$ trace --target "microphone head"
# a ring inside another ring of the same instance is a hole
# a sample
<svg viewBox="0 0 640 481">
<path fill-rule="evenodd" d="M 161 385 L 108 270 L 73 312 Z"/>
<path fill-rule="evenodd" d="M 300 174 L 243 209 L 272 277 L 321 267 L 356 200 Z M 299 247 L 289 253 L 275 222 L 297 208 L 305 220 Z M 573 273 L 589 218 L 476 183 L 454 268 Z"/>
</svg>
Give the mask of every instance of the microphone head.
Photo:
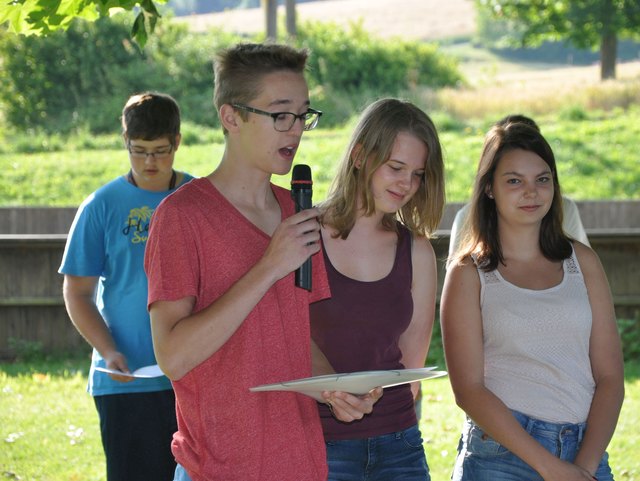
<svg viewBox="0 0 640 481">
<path fill-rule="evenodd" d="M 311 187 L 312 183 L 311 170 L 309 166 L 304 164 L 296 164 L 293 168 L 291 183 L 292 189 L 295 188 L 302 189 Z"/>
</svg>

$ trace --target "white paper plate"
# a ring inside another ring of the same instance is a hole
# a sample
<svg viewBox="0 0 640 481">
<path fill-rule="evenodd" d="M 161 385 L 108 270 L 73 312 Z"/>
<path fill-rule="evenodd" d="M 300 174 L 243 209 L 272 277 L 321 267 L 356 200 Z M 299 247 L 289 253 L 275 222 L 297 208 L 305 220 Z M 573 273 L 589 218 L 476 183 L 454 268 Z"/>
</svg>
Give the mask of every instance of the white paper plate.
<svg viewBox="0 0 640 481">
<path fill-rule="evenodd" d="M 376 371 L 368 371 L 326 375 L 294 380 L 271 384 L 256 386 L 249 389 L 253 392 L 274 391 L 292 391 L 307 395 L 319 401 L 323 400 L 321 396 L 321 391 L 342 391 L 357 395 L 362 395 L 379 386 L 384 387 L 389 387 L 421 380 L 445 376 L 447 371 L 435 371 L 436 367 L 427 367 L 425 368 Z"/>
<path fill-rule="evenodd" d="M 95 370 L 103 372 L 127 377 L 140 378 L 152 378 L 164 376 L 164 373 L 162 372 L 157 364 L 151 365 L 142 367 L 136 370 L 131 373 L 126 373 L 118 370 L 110 369 L 103 367 L 95 367 Z"/>
</svg>

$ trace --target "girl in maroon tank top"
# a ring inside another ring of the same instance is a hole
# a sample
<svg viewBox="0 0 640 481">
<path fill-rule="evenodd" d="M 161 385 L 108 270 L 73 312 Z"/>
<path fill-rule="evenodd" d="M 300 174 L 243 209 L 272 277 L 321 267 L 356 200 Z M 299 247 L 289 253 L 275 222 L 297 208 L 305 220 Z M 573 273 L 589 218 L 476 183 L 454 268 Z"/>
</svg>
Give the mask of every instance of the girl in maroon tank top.
<svg viewBox="0 0 640 481">
<path fill-rule="evenodd" d="M 427 238 L 438 227 L 444 206 L 444 173 L 442 153 L 436 129 L 431 120 L 424 112 L 409 102 L 389 98 L 374 102 L 363 113 L 353 135 L 327 199 L 320 207 L 324 253 L 332 297 L 311 305 L 311 326 L 313 339 L 335 373 L 424 367 L 434 321 L 437 279 L 435 254 Z M 415 412 L 414 401 L 419 389 L 419 384 L 386 388 L 371 413 L 348 424 L 333 417 L 330 406 L 341 402 L 326 393 L 327 405 L 318 404 L 326 443 L 330 481 L 339 479 L 390 480 L 403 479 L 421 481 L 430 479 Z"/>
</svg>

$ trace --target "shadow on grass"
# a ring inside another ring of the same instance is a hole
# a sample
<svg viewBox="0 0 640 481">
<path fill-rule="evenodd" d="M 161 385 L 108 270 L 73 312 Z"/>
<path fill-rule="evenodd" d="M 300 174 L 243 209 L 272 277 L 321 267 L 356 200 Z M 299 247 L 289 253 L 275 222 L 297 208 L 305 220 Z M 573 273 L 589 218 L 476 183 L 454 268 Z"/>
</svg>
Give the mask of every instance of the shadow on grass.
<svg viewBox="0 0 640 481">
<path fill-rule="evenodd" d="M 80 372 L 85 376 L 88 375 L 90 364 L 90 355 L 79 355 L 76 353 L 67 357 L 57 356 L 53 356 L 37 360 L 28 361 L 0 362 L 0 371 L 11 377 L 25 375 L 30 375 L 36 373 L 45 373 L 54 376 L 68 377 Z M 640 360 L 633 360 L 625 362 L 625 380 L 628 382 L 633 382 L 640 378 Z M 437 365 L 443 368 L 445 365 L 444 360 L 437 356 L 425 364 L 430 365 Z"/>
<path fill-rule="evenodd" d="M 10 377 L 15 377 L 40 373 L 47 374 L 58 377 L 70 377 L 80 372 L 86 377 L 88 374 L 91 361 L 91 354 L 82 352 L 84 353 L 72 353 L 66 354 L 44 355 L 34 359 L 9 361 L 0 361 L 0 371 Z"/>
<path fill-rule="evenodd" d="M 583 66 L 595 64 L 599 62 L 600 56 L 599 52 L 588 49 L 580 49 L 567 45 L 562 42 L 546 42 L 538 47 L 516 48 L 507 48 L 501 49 L 495 48 L 489 49 L 492 53 L 512 62 L 533 63 L 546 63 L 550 64 Z M 640 59 L 640 42 L 636 42 L 628 40 L 623 40 L 618 43 L 617 62 L 635 61 Z"/>
</svg>

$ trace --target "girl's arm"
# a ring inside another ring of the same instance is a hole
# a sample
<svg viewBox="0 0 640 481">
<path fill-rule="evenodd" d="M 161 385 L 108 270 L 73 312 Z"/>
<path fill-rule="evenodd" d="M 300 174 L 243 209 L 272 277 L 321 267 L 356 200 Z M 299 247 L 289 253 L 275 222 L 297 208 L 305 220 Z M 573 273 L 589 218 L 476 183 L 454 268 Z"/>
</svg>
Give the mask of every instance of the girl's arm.
<svg viewBox="0 0 640 481">
<path fill-rule="evenodd" d="M 584 469 L 560 460 L 547 451 L 522 428 L 506 405 L 484 385 L 484 358 L 483 335 L 480 301 L 480 282 L 477 269 L 469 259 L 463 263 L 449 266 L 445 280 L 441 301 L 441 320 L 443 341 L 449 377 L 457 404 L 484 430 L 494 439 L 535 469 L 547 481 L 592 480 L 591 475 Z"/>
<path fill-rule="evenodd" d="M 574 248 L 585 280 L 592 312 L 592 326 L 589 351 L 593 375 L 596 385 L 587 421 L 587 429 L 579 452 L 575 460 L 576 464 L 594 473 L 614 432 L 624 397 L 624 372 L 622 351 L 610 289 L 603 269 L 599 259 L 593 250 L 578 242 L 574 242 Z"/>
<path fill-rule="evenodd" d="M 399 344 L 402 354 L 402 362 L 405 368 L 420 368 L 424 367 L 430 343 L 435 315 L 435 307 L 437 284 L 437 269 L 435 253 L 429 241 L 423 237 L 414 237 L 412 244 L 412 262 L 413 274 L 412 285 L 413 315 L 409 326 L 400 338 Z M 411 385 L 415 399 L 420 387 L 420 383 L 416 382 Z"/>
</svg>

